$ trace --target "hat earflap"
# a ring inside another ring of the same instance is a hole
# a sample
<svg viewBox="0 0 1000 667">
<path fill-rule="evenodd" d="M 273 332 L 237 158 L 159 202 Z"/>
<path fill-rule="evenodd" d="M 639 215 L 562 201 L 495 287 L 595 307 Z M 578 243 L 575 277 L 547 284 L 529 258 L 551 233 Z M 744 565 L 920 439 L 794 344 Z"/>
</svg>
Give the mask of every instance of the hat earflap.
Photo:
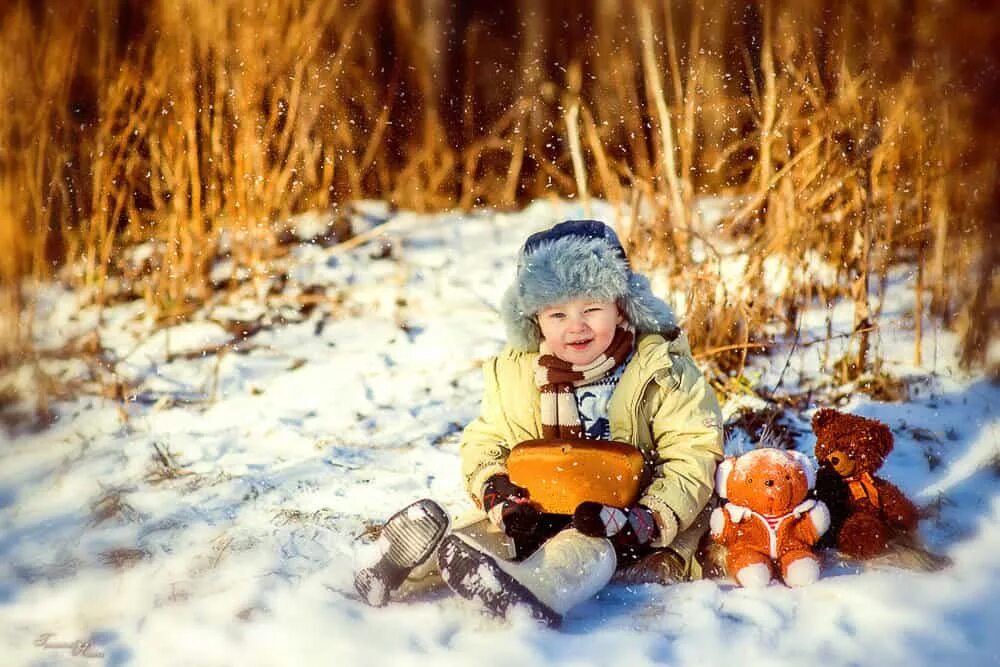
<svg viewBox="0 0 1000 667">
<path fill-rule="evenodd" d="M 630 271 L 627 293 L 618 300 L 625 316 L 638 333 L 661 333 L 670 340 L 678 334 L 676 318 L 672 309 L 661 299 L 653 294 L 648 277 Z"/>
<path fill-rule="evenodd" d="M 505 328 L 508 342 L 513 348 L 523 351 L 533 351 L 538 349 L 541 341 L 541 333 L 533 314 L 526 314 L 521 304 L 518 287 L 516 283 L 507 289 L 502 298 L 500 312 Z"/>
</svg>

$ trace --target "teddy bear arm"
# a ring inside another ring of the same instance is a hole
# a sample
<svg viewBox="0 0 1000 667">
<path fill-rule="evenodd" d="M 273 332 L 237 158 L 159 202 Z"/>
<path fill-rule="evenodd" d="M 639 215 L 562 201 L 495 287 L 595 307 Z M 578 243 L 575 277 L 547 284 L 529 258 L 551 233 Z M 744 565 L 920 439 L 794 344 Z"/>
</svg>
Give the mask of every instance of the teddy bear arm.
<svg viewBox="0 0 1000 667">
<path fill-rule="evenodd" d="M 917 526 L 919 517 L 917 508 L 898 487 L 887 481 L 879 479 L 877 485 L 882 512 L 886 520 L 892 525 L 899 529 L 906 531 L 913 531 Z"/>
<path fill-rule="evenodd" d="M 821 534 L 816 528 L 812 520 L 809 515 L 804 515 L 795 521 L 796 522 L 791 532 L 791 536 L 793 541 L 796 546 L 810 547 L 817 542 Z"/>
<path fill-rule="evenodd" d="M 821 500 L 817 500 L 815 504 L 804 517 L 808 521 L 803 522 L 809 525 L 810 532 L 814 534 L 814 538 L 809 542 L 811 545 L 816 543 L 823 534 L 830 528 L 831 522 L 831 514 L 826 504 Z"/>
<path fill-rule="evenodd" d="M 734 524 L 723 507 L 719 507 L 714 509 L 710 517 L 710 532 L 713 539 L 720 544 L 728 546 L 731 544 L 735 535 Z"/>
<path fill-rule="evenodd" d="M 830 528 L 830 514 L 828 508 L 822 501 L 816 500 L 808 510 L 800 514 L 796 513 L 788 532 L 791 542 L 802 548 L 808 548 L 814 546 L 822 535 Z"/>
</svg>

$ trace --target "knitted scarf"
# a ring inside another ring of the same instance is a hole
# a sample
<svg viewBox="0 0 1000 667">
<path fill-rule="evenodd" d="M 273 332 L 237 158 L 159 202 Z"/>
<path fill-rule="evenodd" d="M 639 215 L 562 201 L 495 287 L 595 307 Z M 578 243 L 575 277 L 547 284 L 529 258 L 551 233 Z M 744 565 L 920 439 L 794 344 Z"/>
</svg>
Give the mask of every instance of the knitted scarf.
<svg viewBox="0 0 1000 667">
<path fill-rule="evenodd" d="M 544 340 L 540 345 L 539 356 L 535 363 L 535 381 L 541 393 L 542 437 L 580 439 L 584 435 L 573 389 L 599 381 L 611 373 L 628 358 L 633 346 L 634 335 L 630 328 L 619 326 L 607 350 L 587 365 L 577 366 L 563 360 L 554 355 Z"/>
</svg>

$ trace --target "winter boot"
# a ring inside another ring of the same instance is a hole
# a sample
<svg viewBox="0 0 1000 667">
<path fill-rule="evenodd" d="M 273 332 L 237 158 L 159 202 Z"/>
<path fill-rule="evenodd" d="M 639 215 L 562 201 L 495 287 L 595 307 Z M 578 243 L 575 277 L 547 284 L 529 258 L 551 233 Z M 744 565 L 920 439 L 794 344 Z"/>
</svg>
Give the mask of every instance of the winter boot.
<svg viewBox="0 0 1000 667">
<path fill-rule="evenodd" d="M 521 562 L 505 561 L 490 554 L 473 541 L 456 534 L 448 536 L 441 544 L 438 559 L 443 578 L 451 589 L 464 598 L 477 601 L 495 616 L 505 617 L 511 609 L 522 608 L 547 625 L 558 626 L 564 614 L 572 607 L 594 595 L 609 582 L 616 568 L 616 558 L 613 546 L 606 538 L 587 537 L 574 529 L 567 529 L 555 535 L 530 556 Z"/>
<path fill-rule="evenodd" d="M 371 561 L 356 573 L 354 584 L 362 599 L 372 606 L 382 606 L 386 604 L 392 591 L 398 588 L 415 568 L 426 562 L 440 544 L 449 527 L 449 517 L 437 503 L 428 499 L 422 499 L 397 512 L 384 525 L 378 538 L 372 546 L 373 550 Z"/>
</svg>

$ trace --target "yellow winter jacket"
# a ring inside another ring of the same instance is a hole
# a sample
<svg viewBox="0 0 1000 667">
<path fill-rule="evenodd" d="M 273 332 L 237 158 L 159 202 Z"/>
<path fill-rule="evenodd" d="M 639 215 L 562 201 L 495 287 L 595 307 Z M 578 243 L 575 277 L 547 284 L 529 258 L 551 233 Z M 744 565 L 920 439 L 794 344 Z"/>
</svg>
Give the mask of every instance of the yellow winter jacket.
<svg viewBox="0 0 1000 667">
<path fill-rule="evenodd" d="M 611 439 L 632 444 L 641 450 L 653 473 L 638 502 L 661 515 L 671 511 L 681 532 L 695 524 L 713 492 L 715 468 L 723 456 L 722 418 L 716 396 L 692 358 L 685 334 L 670 341 L 655 333 L 642 336 L 608 404 Z M 508 347 L 500 354 L 484 363 L 484 394 L 479 417 L 465 428 L 461 441 L 462 472 L 467 491 L 481 506 L 483 486 L 492 475 L 506 472 L 506 459 L 512 447 L 520 442 L 541 437 L 540 394 L 534 380 L 534 361 L 539 353 L 517 352 Z M 698 538 L 689 535 L 680 555 L 690 561 Z M 699 534 L 705 531 L 699 520 Z"/>
</svg>

